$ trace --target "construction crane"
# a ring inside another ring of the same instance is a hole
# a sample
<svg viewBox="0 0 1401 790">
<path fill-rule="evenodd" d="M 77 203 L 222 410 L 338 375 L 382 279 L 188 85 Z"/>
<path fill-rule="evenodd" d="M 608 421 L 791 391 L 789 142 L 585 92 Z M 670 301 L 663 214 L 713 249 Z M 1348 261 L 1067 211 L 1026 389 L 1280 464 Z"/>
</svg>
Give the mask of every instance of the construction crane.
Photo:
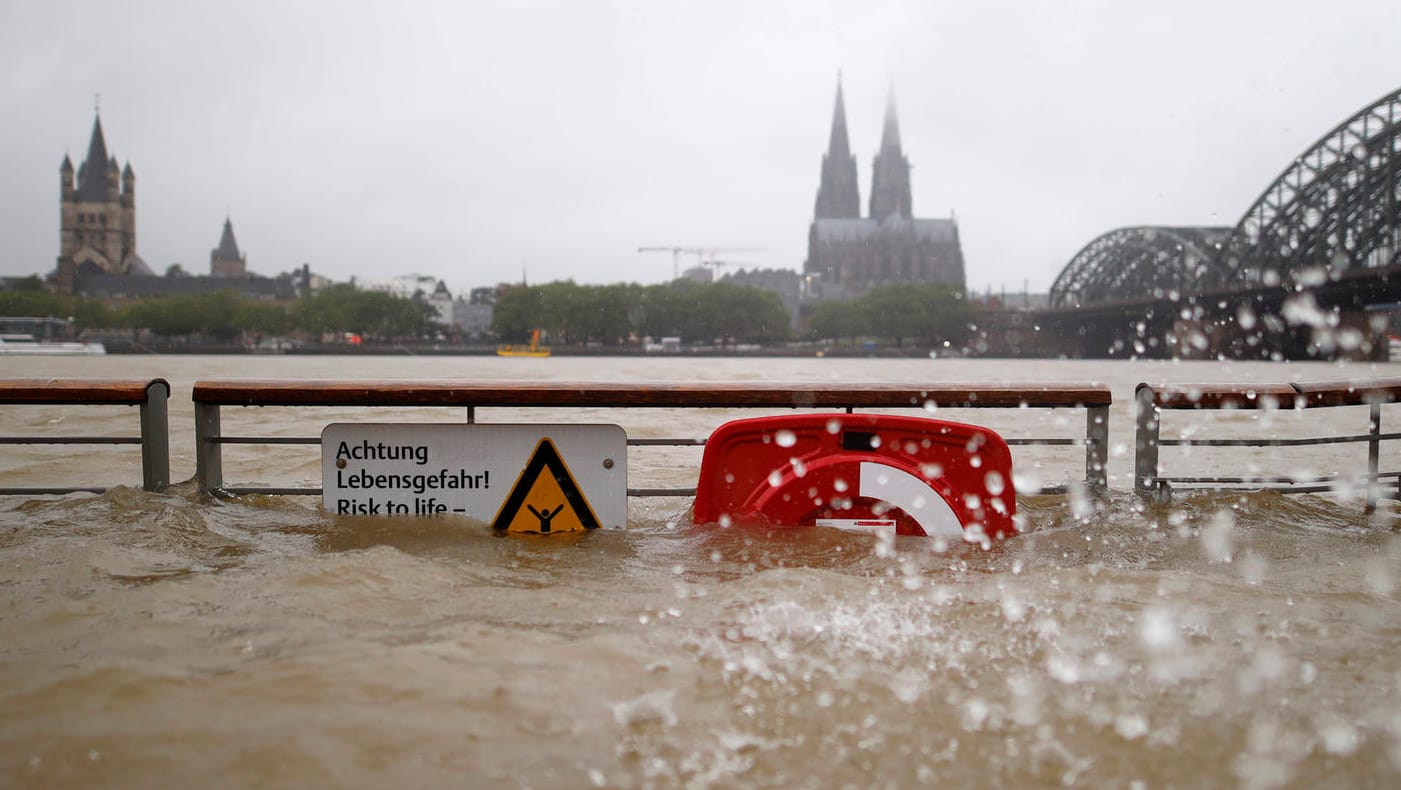
<svg viewBox="0 0 1401 790">
<path fill-rule="evenodd" d="M 639 253 L 650 252 L 671 252 L 673 257 L 673 279 L 678 278 L 680 274 L 680 256 L 685 255 L 696 255 L 699 263 L 703 265 L 710 265 L 705 262 L 717 255 L 738 252 L 762 252 L 763 248 L 742 248 L 736 247 L 730 248 L 687 246 L 645 246 L 637 248 Z"/>
</svg>

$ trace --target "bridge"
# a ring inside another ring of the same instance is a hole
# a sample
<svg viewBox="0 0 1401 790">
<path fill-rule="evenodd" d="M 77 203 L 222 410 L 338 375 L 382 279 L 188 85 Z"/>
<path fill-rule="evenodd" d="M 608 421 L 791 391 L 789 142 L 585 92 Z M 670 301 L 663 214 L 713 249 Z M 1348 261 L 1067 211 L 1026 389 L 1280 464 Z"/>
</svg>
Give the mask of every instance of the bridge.
<svg viewBox="0 0 1401 790">
<path fill-rule="evenodd" d="M 1401 93 L 1400 89 L 1363 108 L 1339 124 L 1292 161 L 1233 226 L 1191 227 L 1140 226 L 1115 229 L 1091 241 L 1070 260 L 1051 288 L 1050 309 L 1036 316 L 1043 337 L 1059 338 L 1059 352 L 1073 356 L 1308 358 L 1345 356 L 1385 358 L 1386 338 L 1401 317 Z"/>
</svg>

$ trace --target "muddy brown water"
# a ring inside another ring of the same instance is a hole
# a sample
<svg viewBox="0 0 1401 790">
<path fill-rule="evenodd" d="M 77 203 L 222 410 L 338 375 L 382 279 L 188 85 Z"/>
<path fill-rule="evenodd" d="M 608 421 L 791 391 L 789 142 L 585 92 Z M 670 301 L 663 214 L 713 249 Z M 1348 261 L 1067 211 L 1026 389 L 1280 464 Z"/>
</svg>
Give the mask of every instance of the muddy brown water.
<svg viewBox="0 0 1401 790">
<path fill-rule="evenodd" d="M 1284 381 L 1399 374 L 1393 365 L 871 360 L 108 357 L 94 360 L 6 360 L 3 376 L 164 376 L 172 382 L 172 477 L 193 476 L 191 382 L 229 376 L 276 377 L 811 380 L 1102 381 L 1114 388 L 1109 495 L 1019 495 L 1024 534 L 989 551 L 915 538 L 889 539 L 817 528 L 777 531 L 691 526 L 685 499 L 633 500 L 627 529 L 595 531 L 572 543 L 496 537 L 483 524 L 457 519 L 330 516 L 311 498 L 254 496 L 209 501 L 185 481 L 160 494 L 137 490 L 139 464 L 127 449 L 6 446 L 0 466 L 5 485 L 40 485 L 58 478 L 124 485 L 101 495 L 0 497 L 0 785 L 15 787 L 270 786 L 667 787 L 1158 786 L 1395 786 L 1401 777 L 1401 531 L 1393 502 L 1367 516 L 1355 490 L 1332 495 L 1198 494 L 1155 505 L 1132 494 L 1132 386 L 1139 381 Z M 1165 461 L 1181 474 L 1356 470 L 1366 451 L 1358 446 L 1185 453 Z M 1198 435 L 1365 433 L 1365 411 L 1339 408 L 1302 413 L 1235 413 L 1203 428 L 1176 414 L 1170 426 Z M 0 436 L 41 430 L 128 433 L 135 410 L 0 406 Z M 266 410 L 224 417 L 278 436 L 316 433 L 328 419 L 453 420 L 441 410 Z M 282 485 L 317 481 L 320 465 L 314 448 L 244 449 L 226 458 L 227 477 Z M 590 412 L 570 419 L 620 422 L 634 435 L 702 435 L 734 413 Z M 1010 436 L 1082 433 L 1083 413 L 940 411 L 936 416 L 986 423 Z M 1076 448 L 1013 448 L 1022 483 L 1071 480 L 1084 469 Z M 681 448 L 636 458 L 633 471 L 661 485 L 693 485 L 699 454 Z M 479 420 L 523 418 L 502 409 Z"/>
</svg>

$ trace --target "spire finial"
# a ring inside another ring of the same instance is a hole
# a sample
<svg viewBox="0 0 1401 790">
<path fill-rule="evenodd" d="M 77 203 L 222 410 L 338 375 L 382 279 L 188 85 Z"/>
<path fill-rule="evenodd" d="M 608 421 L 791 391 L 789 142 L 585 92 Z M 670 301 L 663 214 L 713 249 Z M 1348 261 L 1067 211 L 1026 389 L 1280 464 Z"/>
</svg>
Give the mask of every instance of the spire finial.
<svg viewBox="0 0 1401 790">
<path fill-rule="evenodd" d="M 94 109 L 95 115 L 100 115 L 100 93 L 94 93 Z"/>
</svg>

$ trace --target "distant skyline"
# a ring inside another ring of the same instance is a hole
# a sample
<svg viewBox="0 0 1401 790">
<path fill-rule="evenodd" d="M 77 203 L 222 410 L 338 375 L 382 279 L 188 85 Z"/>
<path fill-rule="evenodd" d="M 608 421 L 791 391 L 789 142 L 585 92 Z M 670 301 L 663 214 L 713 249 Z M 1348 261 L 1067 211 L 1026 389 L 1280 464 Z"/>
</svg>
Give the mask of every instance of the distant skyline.
<svg viewBox="0 0 1401 790">
<path fill-rule="evenodd" d="M 971 290 L 1045 291 L 1073 254 L 1099 234 L 1127 225 L 1232 225 L 1289 162 L 1351 113 L 1401 86 L 1401 4 L 1391 0 L 1344 0 L 1325 9 L 1313 2 L 918 2 L 716 2 L 289 3 L 142 2 L 107 4 L 62 1 L 0 8 L 0 163 L 8 177 L 0 196 L 0 275 L 48 274 L 58 254 L 58 169 L 65 152 L 78 164 L 85 155 L 97 93 L 109 151 L 136 172 L 138 253 L 158 273 L 173 263 L 204 274 L 228 215 L 251 271 L 269 276 L 304 264 L 334 279 L 383 279 L 417 272 L 443 278 L 455 292 L 506 280 L 657 283 L 673 274 L 669 253 L 638 254 L 638 246 L 750 247 L 721 259 L 748 268 L 802 268 L 839 69 L 864 205 L 888 89 L 894 88 L 917 217 L 957 217 Z"/>
</svg>

